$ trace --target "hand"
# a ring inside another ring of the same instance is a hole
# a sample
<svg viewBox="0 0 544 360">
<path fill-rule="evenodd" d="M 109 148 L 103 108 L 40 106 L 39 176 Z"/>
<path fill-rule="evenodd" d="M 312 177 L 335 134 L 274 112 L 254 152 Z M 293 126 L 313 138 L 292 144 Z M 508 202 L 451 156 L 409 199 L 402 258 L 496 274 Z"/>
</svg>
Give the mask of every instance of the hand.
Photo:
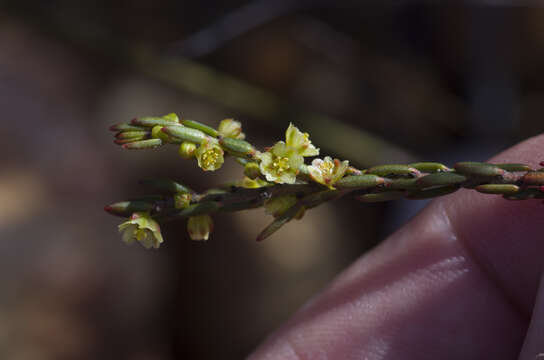
<svg viewBox="0 0 544 360">
<path fill-rule="evenodd" d="M 544 261 L 544 206 L 541 200 L 507 201 L 502 198 L 462 190 L 454 194 L 434 201 L 416 217 L 372 251 L 364 255 L 339 276 L 330 286 L 301 309 L 250 356 L 250 360 L 331 359 L 347 360 L 358 359 L 442 359 L 522 359 L 544 359 L 544 283 L 541 278 Z M 544 157 L 544 135 L 528 140 L 493 158 L 490 162 L 525 162 L 535 167 Z"/>
</svg>

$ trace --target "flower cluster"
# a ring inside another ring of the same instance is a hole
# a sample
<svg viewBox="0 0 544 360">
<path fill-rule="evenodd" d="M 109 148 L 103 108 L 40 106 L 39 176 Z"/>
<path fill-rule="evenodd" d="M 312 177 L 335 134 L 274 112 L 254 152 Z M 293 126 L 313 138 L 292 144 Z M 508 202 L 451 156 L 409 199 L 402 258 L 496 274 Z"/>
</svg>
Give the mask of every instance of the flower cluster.
<svg viewBox="0 0 544 360">
<path fill-rule="evenodd" d="M 333 160 L 329 157 L 313 160 L 310 165 L 305 165 L 305 158 L 319 155 L 319 151 L 310 140 L 309 135 L 290 123 L 283 139 L 261 152 L 245 140 L 241 123 L 233 119 L 222 119 L 216 128 L 191 120 L 182 120 L 174 113 L 158 117 L 142 117 L 133 119 L 130 123 L 114 125 L 110 129 L 117 132 L 115 142 L 127 149 L 147 149 L 169 144 L 179 145 L 179 155 L 185 159 L 194 159 L 203 171 L 215 171 L 222 167 L 228 155 L 244 166 L 244 176 L 242 180 L 199 194 L 179 183 L 167 180 L 157 180 L 146 183 L 168 194 L 139 200 L 116 203 L 106 208 L 110 213 L 130 217 L 118 227 L 126 243 L 140 242 L 145 248 L 158 248 L 163 241 L 158 222 L 170 218 L 187 218 L 187 229 L 192 240 L 207 240 L 213 228 L 213 223 L 210 213 L 217 211 L 235 211 L 247 208 L 262 207 L 275 218 L 274 223 L 261 234 L 259 238 L 264 238 L 291 219 L 301 219 L 306 209 L 329 199 L 328 192 L 336 190 L 334 186 L 348 171 L 348 161 Z M 279 186 L 303 186 L 302 192 L 289 193 L 288 188 L 282 188 L 288 192 L 275 194 Z"/>
</svg>

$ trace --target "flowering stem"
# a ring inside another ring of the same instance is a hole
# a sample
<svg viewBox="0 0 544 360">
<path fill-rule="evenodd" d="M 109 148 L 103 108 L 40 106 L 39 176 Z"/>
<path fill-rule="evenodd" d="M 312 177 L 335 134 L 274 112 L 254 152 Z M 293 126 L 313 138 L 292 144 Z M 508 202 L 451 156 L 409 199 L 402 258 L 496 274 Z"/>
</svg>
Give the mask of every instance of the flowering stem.
<svg viewBox="0 0 544 360">
<path fill-rule="evenodd" d="M 134 213 L 138 214 L 136 218 L 163 223 L 190 217 L 189 234 L 196 240 L 207 239 L 213 226 L 210 214 L 221 212 L 231 212 L 263 207 L 274 216 L 273 222 L 258 235 L 257 240 L 263 240 L 294 218 L 301 218 L 306 210 L 347 195 L 364 202 L 388 201 L 401 198 L 412 199 L 426 199 L 446 195 L 463 188 L 486 194 L 500 195 L 509 200 L 544 199 L 544 168 L 534 169 L 524 164 L 495 164 L 476 162 L 460 162 L 451 167 L 435 162 L 381 165 L 362 170 L 349 166 L 349 162 L 328 157 L 313 160 L 311 164 L 305 164 L 304 158 L 319 155 L 319 150 L 309 141 L 309 135 L 290 125 L 286 133 L 286 139 L 261 152 L 244 139 L 240 123 L 230 119 L 223 120 L 217 129 L 191 120 L 180 121 L 174 113 L 161 117 L 151 117 L 135 119 L 129 124 L 114 125 L 111 129 L 117 132 L 115 141 L 122 139 L 124 149 L 143 149 L 166 145 L 181 145 L 180 153 L 185 159 L 195 157 L 199 166 L 206 171 L 213 171 L 222 166 L 224 157 L 231 156 L 244 168 L 245 179 L 199 193 L 178 182 L 167 180 L 145 180 L 141 184 L 154 188 L 164 194 L 153 195 L 116 203 L 106 207 L 106 211 L 114 215 L 134 218 Z M 136 219 L 124 223 L 129 229 L 127 237 L 133 233 L 150 242 L 136 226 Z M 159 234 L 158 225 L 144 234 Z"/>
</svg>

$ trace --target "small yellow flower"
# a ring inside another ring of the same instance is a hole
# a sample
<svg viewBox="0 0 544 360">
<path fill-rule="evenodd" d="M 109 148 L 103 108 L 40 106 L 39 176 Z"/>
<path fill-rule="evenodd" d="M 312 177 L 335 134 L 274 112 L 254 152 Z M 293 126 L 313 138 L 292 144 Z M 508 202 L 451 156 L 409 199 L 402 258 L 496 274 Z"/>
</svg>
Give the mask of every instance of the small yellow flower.
<svg viewBox="0 0 544 360">
<path fill-rule="evenodd" d="M 266 178 L 270 182 L 291 184 L 295 183 L 299 168 L 304 162 L 303 156 L 296 152 L 293 148 L 289 147 L 282 141 L 275 144 L 272 148 L 265 152 L 257 155 L 260 160 L 260 168 L 261 172 Z"/>
<path fill-rule="evenodd" d="M 125 243 L 131 244 L 135 241 L 139 242 L 147 249 L 154 248 L 158 248 L 163 241 L 163 239 L 160 230 L 159 224 L 146 213 L 134 213 L 129 220 L 119 225 L 119 231 L 122 232 L 122 238 Z"/>
<path fill-rule="evenodd" d="M 198 161 L 198 166 L 205 171 L 214 171 L 220 168 L 224 162 L 224 152 L 218 144 L 208 141 L 204 141 L 194 152 L 195 155 Z"/>
<path fill-rule="evenodd" d="M 233 119 L 225 119 L 220 122 L 218 129 L 218 133 L 224 137 L 228 137 L 242 140 L 245 139 L 245 135 L 242 131 L 241 123 Z"/>
<path fill-rule="evenodd" d="M 305 157 L 311 156 L 315 156 L 319 155 L 319 149 L 314 146 L 309 139 L 309 133 L 303 133 L 296 127 L 291 123 L 285 133 L 286 139 L 286 145 L 301 155 Z"/>
<path fill-rule="evenodd" d="M 209 215 L 201 215 L 197 216 L 189 217 L 187 227 L 189 235 L 192 240 L 208 240 L 210 232 L 213 230 L 213 221 Z"/>
<path fill-rule="evenodd" d="M 329 187 L 330 189 L 334 189 L 333 184 L 343 177 L 347 170 L 350 162 L 346 160 L 341 162 L 337 159 L 332 159 L 328 156 L 323 159 L 314 159 L 308 169 L 311 178 L 315 181 L 319 183 Z"/>
<path fill-rule="evenodd" d="M 291 207 L 296 204 L 297 200 L 295 196 L 291 195 L 283 196 L 269 199 L 265 202 L 264 207 L 267 214 L 277 217 L 281 215 Z"/>
</svg>

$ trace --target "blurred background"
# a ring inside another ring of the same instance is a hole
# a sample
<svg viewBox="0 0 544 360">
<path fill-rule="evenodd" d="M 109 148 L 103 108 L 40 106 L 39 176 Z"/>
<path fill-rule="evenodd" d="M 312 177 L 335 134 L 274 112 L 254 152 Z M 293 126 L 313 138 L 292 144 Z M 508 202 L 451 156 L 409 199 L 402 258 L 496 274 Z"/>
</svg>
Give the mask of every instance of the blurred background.
<svg viewBox="0 0 544 360">
<path fill-rule="evenodd" d="M 244 0 L 220 1 L 129 0 L 121 1 L 0 1 L 0 112 L 2 119 L 0 200 L 0 357 L 6 359 L 240 359 L 352 261 L 408 220 L 426 202 L 406 201 L 367 205 L 346 198 L 308 212 L 303 221 L 290 223 L 265 242 L 255 243 L 255 236 L 271 220 L 260 210 L 215 216 L 215 231 L 207 243 L 189 241 L 183 221 L 163 227 L 165 242 L 156 252 L 122 244 L 116 227 L 120 220 L 102 212 L 106 204 L 146 193 L 136 182 L 147 177 L 172 177 L 200 190 L 240 176 L 238 166 L 230 162 L 214 174 L 202 174 L 193 163 L 178 158 L 175 147 L 143 152 L 124 151 L 113 143 L 107 126 L 143 115 L 162 115 L 169 112 L 214 125 L 227 116 L 239 119 L 250 141 L 264 147 L 281 138 L 290 121 L 309 133 L 323 153 L 350 160 L 358 167 L 418 160 L 442 161 L 483 160 L 518 141 L 544 131 L 544 9 L 536 3 L 497 1 L 424 2 L 420 1 Z"/>
</svg>

